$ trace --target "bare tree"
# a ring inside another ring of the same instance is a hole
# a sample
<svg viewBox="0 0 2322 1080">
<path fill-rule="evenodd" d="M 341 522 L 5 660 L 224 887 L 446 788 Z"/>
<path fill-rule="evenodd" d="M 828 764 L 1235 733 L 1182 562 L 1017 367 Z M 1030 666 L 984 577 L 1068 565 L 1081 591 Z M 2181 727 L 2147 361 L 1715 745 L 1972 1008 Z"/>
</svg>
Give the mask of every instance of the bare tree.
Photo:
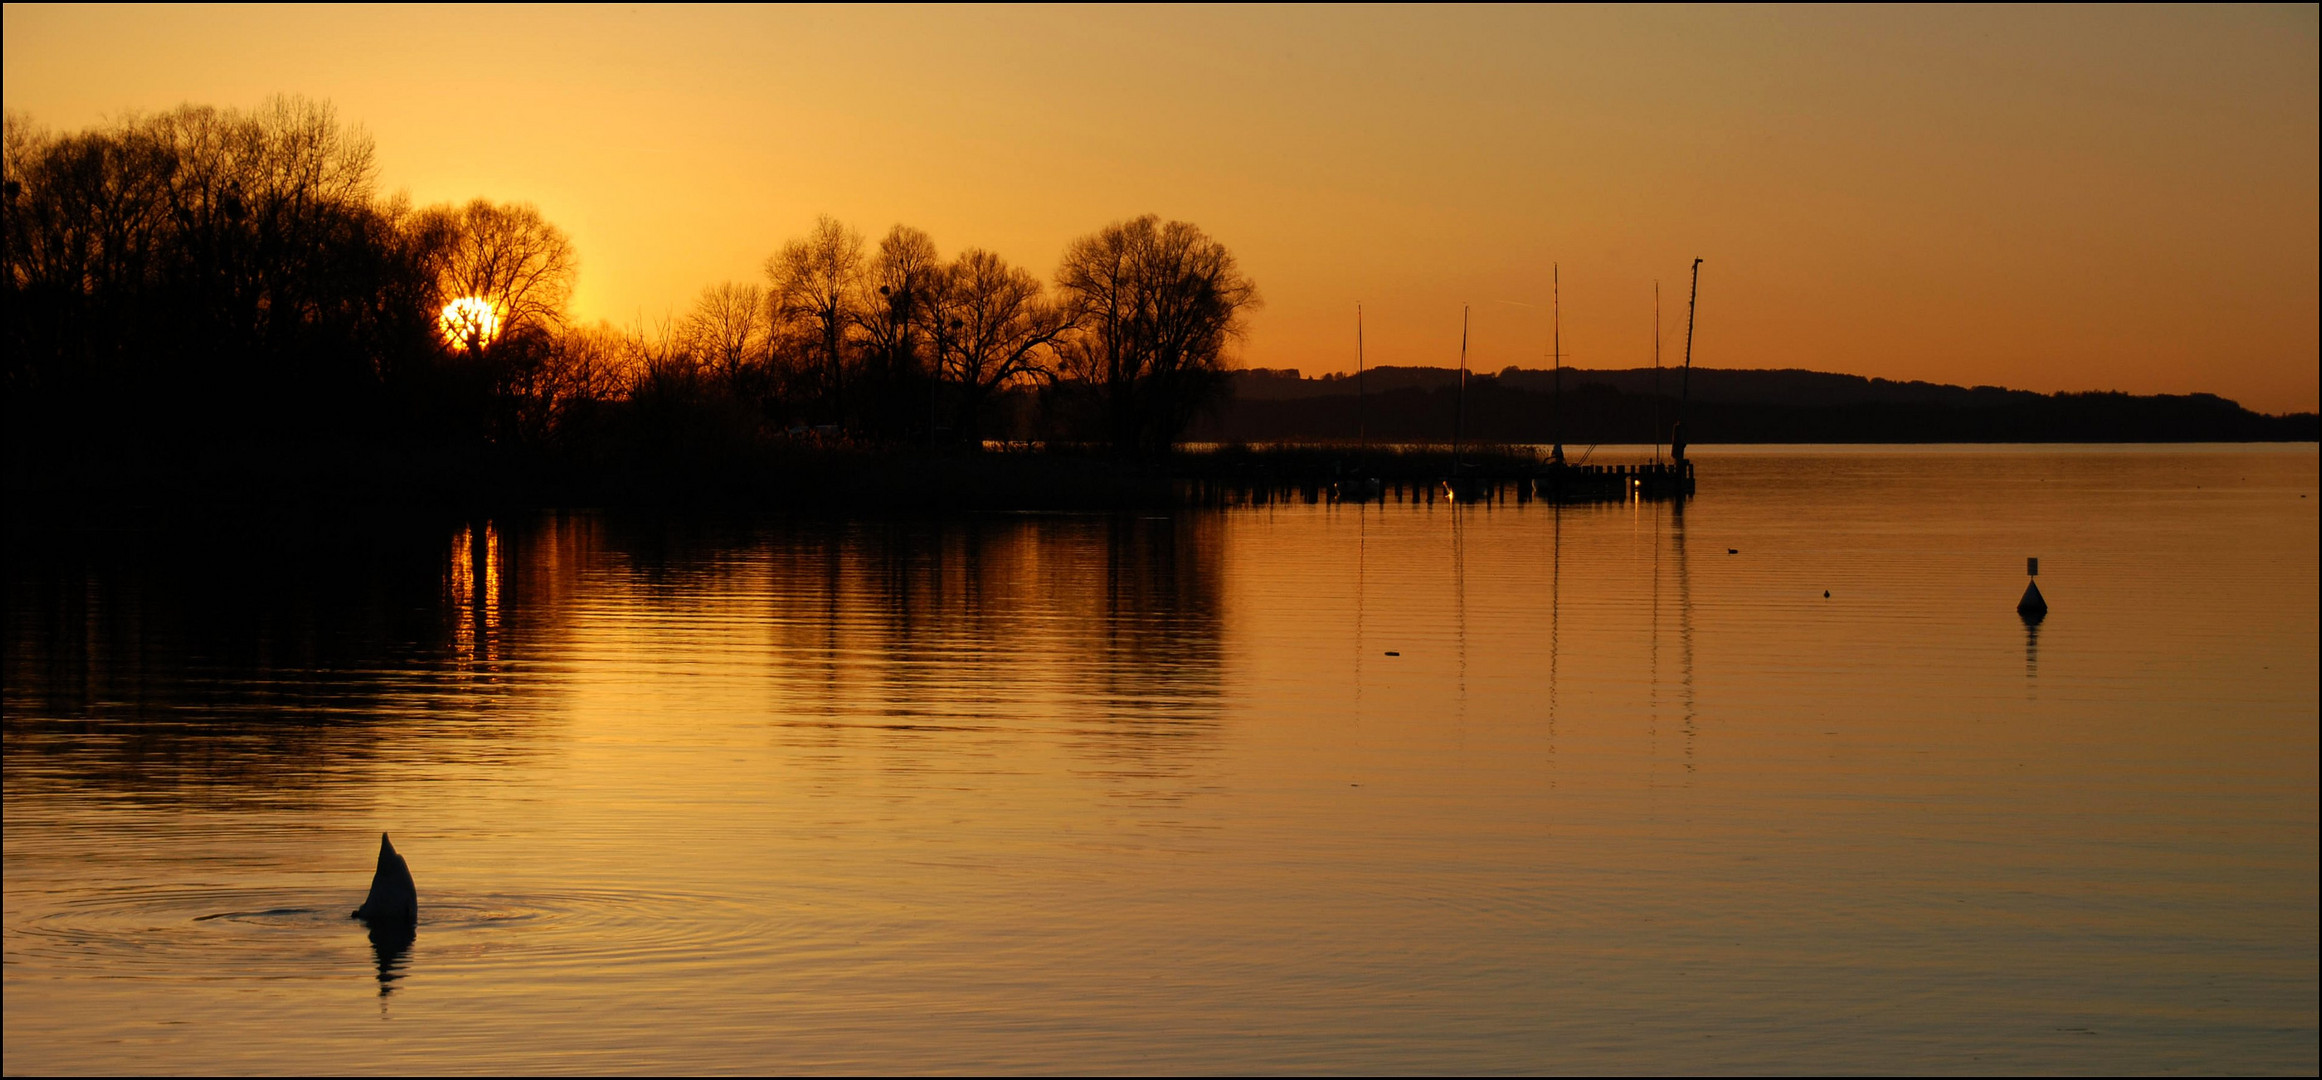
<svg viewBox="0 0 2322 1080">
<path fill-rule="evenodd" d="M 166 145 L 142 126 L 54 137 L 12 114 L 9 119 L 8 222 L 9 283 L 13 287 L 95 297 L 144 287 L 158 270 L 174 215 L 167 188 L 177 166 Z"/>
<path fill-rule="evenodd" d="M 924 321 L 922 313 L 941 268 L 937 248 L 926 232 L 898 224 L 882 239 L 868 269 L 857 315 L 867 352 L 888 375 L 903 373 L 917 361 L 917 332 Z"/>
<path fill-rule="evenodd" d="M 276 95 L 248 112 L 187 105 L 135 126 L 163 146 L 173 162 L 167 181 L 183 280 L 199 283 L 189 298 L 189 318 L 214 322 L 221 334 L 276 352 L 290 348 L 310 325 L 332 321 L 327 295 L 346 289 L 344 252 L 354 209 L 368 205 L 377 169 L 373 140 L 359 128 L 342 127 L 329 103 Z"/>
<path fill-rule="evenodd" d="M 958 435 L 972 446 L 981 443 L 983 410 L 992 394 L 1016 380 L 1051 373 L 1054 343 L 1074 325 L 1068 312 L 1046 298 L 1039 278 L 986 250 L 972 249 L 963 252 L 938 276 L 927 318 L 941 376 L 959 389 Z"/>
<path fill-rule="evenodd" d="M 731 388 L 738 388 L 751 368 L 763 364 L 767 356 L 770 313 L 765 290 L 756 285 L 728 282 L 705 288 L 684 324 L 683 333 L 691 352 L 710 367 L 713 373 Z"/>
<path fill-rule="evenodd" d="M 0 174 L 9 186 L 7 193 L 11 202 L 22 193 L 25 172 L 47 147 L 55 141 L 55 136 L 29 114 L 8 108 L 0 117 L 0 166 Z"/>
<path fill-rule="evenodd" d="M 1148 215 L 1109 226 L 1068 246 L 1057 275 L 1067 308 L 1079 329 L 1063 354 L 1075 373 L 1103 396 L 1110 438 L 1119 451 L 1165 449 L 1222 386 L 1228 347 L 1244 333 L 1243 313 L 1262 303 L 1253 282 L 1241 274 L 1230 251 L 1193 225 Z"/>
<path fill-rule="evenodd" d="M 512 429 L 504 432 L 535 443 L 571 434 L 576 417 L 584 417 L 594 405 L 624 396 L 629 386 L 632 348 L 627 336 L 606 322 L 593 327 L 571 327 L 560 330 L 553 338 L 534 337 L 513 348 L 492 350 L 493 359 L 502 360 L 520 354 L 520 363 L 492 365 L 500 377 L 495 388 L 502 396 L 503 422 Z"/>
<path fill-rule="evenodd" d="M 328 413 L 308 398 L 365 394 L 425 330 L 416 312 L 423 279 L 396 205 L 373 200 L 373 143 L 359 128 L 342 127 L 328 104 L 278 96 L 249 111 L 190 106 L 64 136 L 47 135 L 19 116 L 8 120 L 6 194 L 9 385 L 17 387 L 59 376 L 92 392 L 142 401 L 164 416 L 263 414 L 293 425 Z"/>
<path fill-rule="evenodd" d="M 625 394 L 633 376 L 632 367 L 635 350 L 628 336 L 610 323 L 601 322 L 594 326 L 569 328 L 560 335 L 551 356 L 551 386 L 560 411 L 574 402 L 612 400 Z"/>
<path fill-rule="evenodd" d="M 529 204 L 498 205 L 479 199 L 460 209 L 438 208 L 424 213 L 422 226 L 440 234 L 434 257 L 437 280 L 445 302 L 478 301 L 489 308 L 489 315 L 478 309 L 457 326 L 458 345 L 472 354 L 481 352 L 494 340 L 553 334 L 562 328 L 577 271 L 577 259 L 568 238 Z"/>
<path fill-rule="evenodd" d="M 862 341 L 858 391 L 851 391 L 850 409 L 865 432 L 891 439 L 934 428 L 937 408 L 936 385 L 922 349 L 924 314 L 941 268 L 934 241 L 922 230 L 896 224 L 880 242 L 862 282 L 863 292 L 856 305 L 856 318 Z"/>
<path fill-rule="evenodd" d="M 680 326 L 666 317 L 651 326 L 641 321 L 623 334 L 623 367 L 628 376 L 628 394 L 633 399 L 648 393 L 664 395 L 689 395 L 695 392 L 701 379 L 701 365 L 687 342 Z"/>
<path fill-rule="evenodd" d="M 823 392 L 836 400 L 843 388 L 845 356 L 850 345 L 850 329 L 857 323 L 856 306 L 863 269 L 863 243 L 860 235 L 824 214 L 808 237 L 790 242 L 768 259 L 765 268 L 771 286 L 771 306 L 779 322 L 805 324 L 812 332 L 822 369 Z"/>
</svg>

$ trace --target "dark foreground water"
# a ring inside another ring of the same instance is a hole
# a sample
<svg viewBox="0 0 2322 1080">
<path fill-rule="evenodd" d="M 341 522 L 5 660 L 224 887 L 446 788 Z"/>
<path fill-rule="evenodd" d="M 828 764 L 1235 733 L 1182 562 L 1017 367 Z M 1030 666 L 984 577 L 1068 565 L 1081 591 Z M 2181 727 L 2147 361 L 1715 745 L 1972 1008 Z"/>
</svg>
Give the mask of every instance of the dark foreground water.
<svg viewBox="0 0 2322 1080">
<path fill-rule="evenodd" d="M 12 520 L 5 617 L 5 1067 L 7 1071 L 1771 1071 L 2314 1072 L 2317 1067 L 2317 452 L 2302 448 L 1797 449 L 1702 455 L 1702 494 L 1688 506 L 1291 506 L 1146 517 L 1003 516 L 883 523 L 678 522 L 577 513 L 452 522 L 226 513 L 101 528 Z M 344 916 L 362 897 L 381 829 L 408 855 L 423 904 L 416 940 L 375 944 Z M 2030 554 L 2055 613 L 2030 629 L 2013 612 Z"/>
</svg>

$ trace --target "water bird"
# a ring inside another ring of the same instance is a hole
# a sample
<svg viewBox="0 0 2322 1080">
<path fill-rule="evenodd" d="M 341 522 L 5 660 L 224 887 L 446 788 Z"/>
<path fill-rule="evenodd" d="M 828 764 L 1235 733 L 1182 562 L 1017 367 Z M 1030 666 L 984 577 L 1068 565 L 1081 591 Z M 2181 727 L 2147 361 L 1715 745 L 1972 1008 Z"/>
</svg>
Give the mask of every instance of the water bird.
<svg viewBox="0 0 2322 1080">
<path fill-rule="evenodd" d="M 351 913 L 351 917 L 379 927 L 414 927 L 417 919 L 416 888 L 405 859 L 395 851 L 386 833 L 382 832 L 380 852 L 370 890 L 363 904 Z"/>
</svg>

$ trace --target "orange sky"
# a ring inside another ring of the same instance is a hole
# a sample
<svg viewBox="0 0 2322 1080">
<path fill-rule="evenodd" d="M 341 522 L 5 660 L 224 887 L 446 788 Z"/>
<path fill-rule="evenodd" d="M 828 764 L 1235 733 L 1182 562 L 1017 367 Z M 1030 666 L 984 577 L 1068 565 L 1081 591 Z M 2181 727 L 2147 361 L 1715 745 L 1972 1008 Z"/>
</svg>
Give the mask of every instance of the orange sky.
<svg viewBox="0 0 2322 1080">
<path fill-rule="evenodd" d="M 1474 304 L 1474 366 L 1545 366 L 1550 263 L 1562 263 L 1567 362 L 1590 368 L 1650 363 L 1653 279 L 1664 282 L 1664 318 L 1681 335 L 1686 265 L 1705 256 L 1696 362 L 1717 367 L 1786 366 L 2042 390 L 2212 391 L 2268 412 L 2317 408 L 2322 204 L 2322 40 L 2315 6 L 2247 9 L 765 9 L 5 8 L 5 106 L 65 129 L 187 102 L 248 106 L 277 91 L 327 99 L 377 137 L 384 187 L 427 200 L 531 200 L 573 236 L 584 264 L 575 303 L 582 318 L 655 322 L 721 279 L 756 280 L 764 257 L 826 211 L 875 236 L 896 221 L 928 229 L 947 253 L 983 245 L 1046 275 L 1068 239 L 1143 211 L 1193 221 L 1234 249 L 1267 298 L 1244 354 L 1250 365 L 1351 370 L 1354 304 L 1365 304 L 1370 363 L 1454 364 L 1462 301 Z"/>
</svg>

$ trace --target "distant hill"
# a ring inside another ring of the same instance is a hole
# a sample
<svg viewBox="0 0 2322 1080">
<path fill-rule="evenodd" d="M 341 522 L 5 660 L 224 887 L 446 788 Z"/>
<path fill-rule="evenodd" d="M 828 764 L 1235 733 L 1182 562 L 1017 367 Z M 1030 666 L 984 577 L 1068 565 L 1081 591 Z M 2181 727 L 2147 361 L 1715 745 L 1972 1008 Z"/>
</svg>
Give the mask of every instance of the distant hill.
<svg viewBox="0 0 2322 1080">
<path fill-rule="evenodd" d="M 2046 394 L 1988 386 L 1966 387 L 1790 369 L 1757 370 L 1696 368 L 1690 375 L 1689 436 L 1694 443 L 1805 442 L 2049 442 L 2322 441 L 2322 418 L 2313 412 L 2278 416 L 2255 413 L 2215 395 L 2133 395 L 2110 392 Z M 1233 373 L 1230 399 L 1199 421 L 1188 437 L 1197 441 L 1317 441 L 1355 438 L 1359 397 L 1352 374 L 1304 378 L 1296 370 L 1254 369 Z M 1581 444 L 1646 442 L 1676 418 L 1682 373 L 1670 369 L 1564 370 L 1561 408 L 1563 441 Z M 1444 368 L 1382 367 L 1365 372 L 1359 410 L 1370 438 L 1391 441 L 1448 440 L 1459 413 L 1458 372 Z M 1481 441 L 1548 442 L 1558 437 L 1558 403 L 1552 371 L 1510 368 L 1495 375 L 1469 374 L 1464 437 Z"/>
</svg>

